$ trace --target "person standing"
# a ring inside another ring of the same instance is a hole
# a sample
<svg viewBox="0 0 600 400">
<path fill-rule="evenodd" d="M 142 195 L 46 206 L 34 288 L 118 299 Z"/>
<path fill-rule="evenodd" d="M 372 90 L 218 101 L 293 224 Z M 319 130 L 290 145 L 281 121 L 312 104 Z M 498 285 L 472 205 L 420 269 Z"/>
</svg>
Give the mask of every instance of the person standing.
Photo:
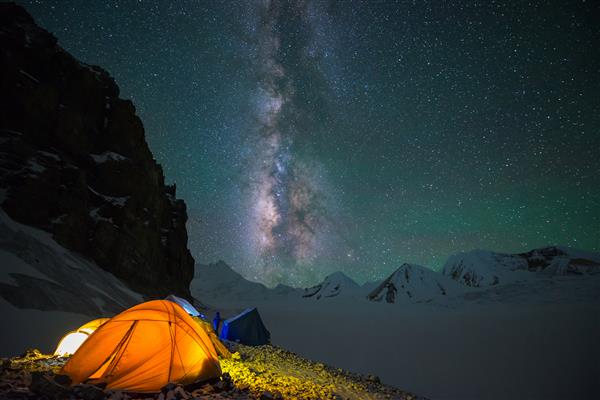
<svg viewBox="0 0 600 400">
<path fill-rule="evenodd" d="M 219 334 L 219 329 L 221 322 L 221 318 L 220 313 L 221 312 L 217 311 L 214 318 L 213 319 L 213 328 L 218 337 Z"/>
</svg>

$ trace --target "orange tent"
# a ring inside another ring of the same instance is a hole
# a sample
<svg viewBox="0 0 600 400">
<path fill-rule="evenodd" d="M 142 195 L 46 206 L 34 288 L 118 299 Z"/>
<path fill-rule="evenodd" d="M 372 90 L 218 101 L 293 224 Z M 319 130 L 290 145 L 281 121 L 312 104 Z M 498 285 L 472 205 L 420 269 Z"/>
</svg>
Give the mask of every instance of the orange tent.
<svg viewBox="0 0 600 400">
<path fill-rule="evenodd" d="M 191 382 L 219 377 L 221 370 L 215 349 L 207 333 L 177 304 L 164 300 L 156 300 L 140 304 L 125 311 L 106 322 L 89 337 L 63 367 L 61 372 L 69 376 L 74 384 L 83 382 L 98 383 L 106 383 L 108 388 L 137 392 L 156 392 L 169 382 L 186 384 Z"/>
</svg>

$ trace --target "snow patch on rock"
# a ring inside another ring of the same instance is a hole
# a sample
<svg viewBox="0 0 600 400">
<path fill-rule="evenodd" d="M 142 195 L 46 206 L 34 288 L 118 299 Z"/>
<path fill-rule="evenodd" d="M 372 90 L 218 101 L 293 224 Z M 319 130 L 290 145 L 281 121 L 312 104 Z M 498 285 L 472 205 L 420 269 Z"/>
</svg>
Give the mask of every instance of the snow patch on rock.
<svg viewBox="0 0 600 400">
<path fill-rule="evenodd" d="M 123 161 L 128 159 L 128 158 L 118 153 L 110 151 L 108 151 L 101 154 L 89 154 L 96 163 L 104 163 L 108 161 Z"/>
</svg>

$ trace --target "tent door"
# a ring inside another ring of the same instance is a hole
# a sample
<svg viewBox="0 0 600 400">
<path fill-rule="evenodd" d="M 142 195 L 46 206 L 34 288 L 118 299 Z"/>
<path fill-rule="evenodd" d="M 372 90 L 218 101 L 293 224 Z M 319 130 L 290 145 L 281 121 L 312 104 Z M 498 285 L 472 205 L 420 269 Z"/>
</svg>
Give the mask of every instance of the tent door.
<svg viewBox="0 0 600 400">
<path fill-rule="evenodd" d="M 94 373 L 90 375 L 89 380 L 93 380 L 100 379 L 104 377 L 109 375 L 114 370 L 126 348 L 138 322 L 139 321 L 134 321 L 126 333 L 109 356 Z"/>
</svg>

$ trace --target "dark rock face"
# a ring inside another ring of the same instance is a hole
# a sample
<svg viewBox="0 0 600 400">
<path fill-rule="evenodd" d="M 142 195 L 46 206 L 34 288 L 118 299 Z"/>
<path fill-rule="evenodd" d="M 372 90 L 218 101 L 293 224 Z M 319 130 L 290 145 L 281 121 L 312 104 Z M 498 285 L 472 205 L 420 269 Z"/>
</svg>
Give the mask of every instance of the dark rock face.
<svg viewBox="0 0 600 400">
<path fill-rule="evenodd" d="M 59 243 L 92 259 L 101 267 L 117 276 L 133 289 L 150 297 L 162 296 L 172 292 L 190 298 L 189 283 L 193 277 L 194 261 L 187 247 L 186 208 L 184 201 L 175 199 L 175 186 L 165 186 L 162 169 L 153 158 L 145 140 L 143 126 L 131 102 L 119 98 L 119 90 L 113 79 L 101 68 L 80 63 L 58 46 L 55 36 L 37 26 L 25 9 L 11 3 L 0 3 L 0 204 L 13 219 L 51 232 Z"/>
</svg>

